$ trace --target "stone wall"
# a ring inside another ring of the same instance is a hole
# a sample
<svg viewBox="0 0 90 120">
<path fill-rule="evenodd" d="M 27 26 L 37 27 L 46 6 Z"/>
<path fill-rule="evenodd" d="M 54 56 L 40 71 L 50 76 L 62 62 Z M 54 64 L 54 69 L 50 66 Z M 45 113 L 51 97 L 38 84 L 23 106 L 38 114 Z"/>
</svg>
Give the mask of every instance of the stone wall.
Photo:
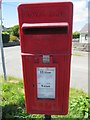
<svg viewBox="0 0 90 120">
<path fill-rule="evenodd" d="M 90 52 L 90 43 L 85 43 L 73 42 L 72 44 L 73 50 L 81 51 Z"/>
</svg>

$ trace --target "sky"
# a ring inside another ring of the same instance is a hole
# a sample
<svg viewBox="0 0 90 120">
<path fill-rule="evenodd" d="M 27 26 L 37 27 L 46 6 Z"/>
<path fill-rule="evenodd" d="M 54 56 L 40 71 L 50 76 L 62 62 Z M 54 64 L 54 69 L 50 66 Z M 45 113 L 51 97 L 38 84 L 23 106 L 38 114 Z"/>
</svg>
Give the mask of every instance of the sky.
<svg viewBox="0 0 90 120">
<path fill-rule="evenodd" d="M 88 13 L 89 13 L 88 10 L 89 12 L 88 5 L 89 7 L 88 3 L 90 0 L 2 0 L 2 19 L 3 23 L 2 23 L 5 27 L 9 28 L 7 27 L 11 27 L 17 24 L 18 24 L 18 18 L 17 7 L 20 3 L 29 2 L 27 3 L 31 2 L 29 3 L 34 2 L 52 2 L 56 1 L 54 2 L 61 1 L 59 2 L 64 1 L 69 1 L 73 2 L 74 7 L 73 18 L 73 32 L 78 31 L 80 31 L 83 26 L 87 23 L 88 23 L 88 16 L 90 16 Z"/>
</svg>

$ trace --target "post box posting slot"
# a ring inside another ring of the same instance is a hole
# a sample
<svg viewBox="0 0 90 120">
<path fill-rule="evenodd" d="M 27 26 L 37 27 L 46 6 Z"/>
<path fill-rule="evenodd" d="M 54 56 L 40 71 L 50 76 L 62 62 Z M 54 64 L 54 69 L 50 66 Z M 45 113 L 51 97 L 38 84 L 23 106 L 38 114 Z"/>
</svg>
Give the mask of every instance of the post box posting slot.
<svg viewBox="0 0 90 120">
<path fill-rule="evenodd" d="M 63 34 L 68 33 L 68 28 L 69 30 L 68 26 L 69 26 L 67 22 L 62 22 L 60 23 L 35 23 L 31 24 L 27 23 L 23 23 L 22 28 L 24 33 L 25 32 L 27 34 L 31 34 L 29 33 L 33 34 L 32 33 L 37 34 L 41 33 L 39 34 L 46 33 L 44 34 L 51 33 L 55 34 L 58 33 L 65 33 Z"/>
</svg>

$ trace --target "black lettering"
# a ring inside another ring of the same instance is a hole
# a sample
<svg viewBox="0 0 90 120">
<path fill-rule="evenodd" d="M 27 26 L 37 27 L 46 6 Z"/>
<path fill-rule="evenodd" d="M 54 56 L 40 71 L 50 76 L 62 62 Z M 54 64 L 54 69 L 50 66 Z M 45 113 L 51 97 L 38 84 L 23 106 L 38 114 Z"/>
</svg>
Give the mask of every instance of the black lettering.
<svg viewBox="0 0 90 120">
<path fill-rule="evenodd" d="M 51 87 L 48 85 L 44 85 L 44 87 Z"/>
</svg>

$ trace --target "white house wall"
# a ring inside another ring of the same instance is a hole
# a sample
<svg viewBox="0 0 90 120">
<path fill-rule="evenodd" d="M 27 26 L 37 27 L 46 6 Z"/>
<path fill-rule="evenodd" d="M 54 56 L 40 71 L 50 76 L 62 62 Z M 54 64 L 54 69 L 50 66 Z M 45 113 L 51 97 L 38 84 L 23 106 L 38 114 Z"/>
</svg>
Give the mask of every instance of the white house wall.
<svg viewBox="0 0 90 120">
<path fill-rule="evenodd" d="M 86 40 L 85 37 L 86 33 L 81 33 L 80 36 L 80 43 L 86 43 L 90 42 L 90 39 L 88 42 L 88 36 Z"/>
<path fill-rule="evenodd" d="M 88 43 L 90 43 L 90 37 L 88 35 Z"/>
</svg>

